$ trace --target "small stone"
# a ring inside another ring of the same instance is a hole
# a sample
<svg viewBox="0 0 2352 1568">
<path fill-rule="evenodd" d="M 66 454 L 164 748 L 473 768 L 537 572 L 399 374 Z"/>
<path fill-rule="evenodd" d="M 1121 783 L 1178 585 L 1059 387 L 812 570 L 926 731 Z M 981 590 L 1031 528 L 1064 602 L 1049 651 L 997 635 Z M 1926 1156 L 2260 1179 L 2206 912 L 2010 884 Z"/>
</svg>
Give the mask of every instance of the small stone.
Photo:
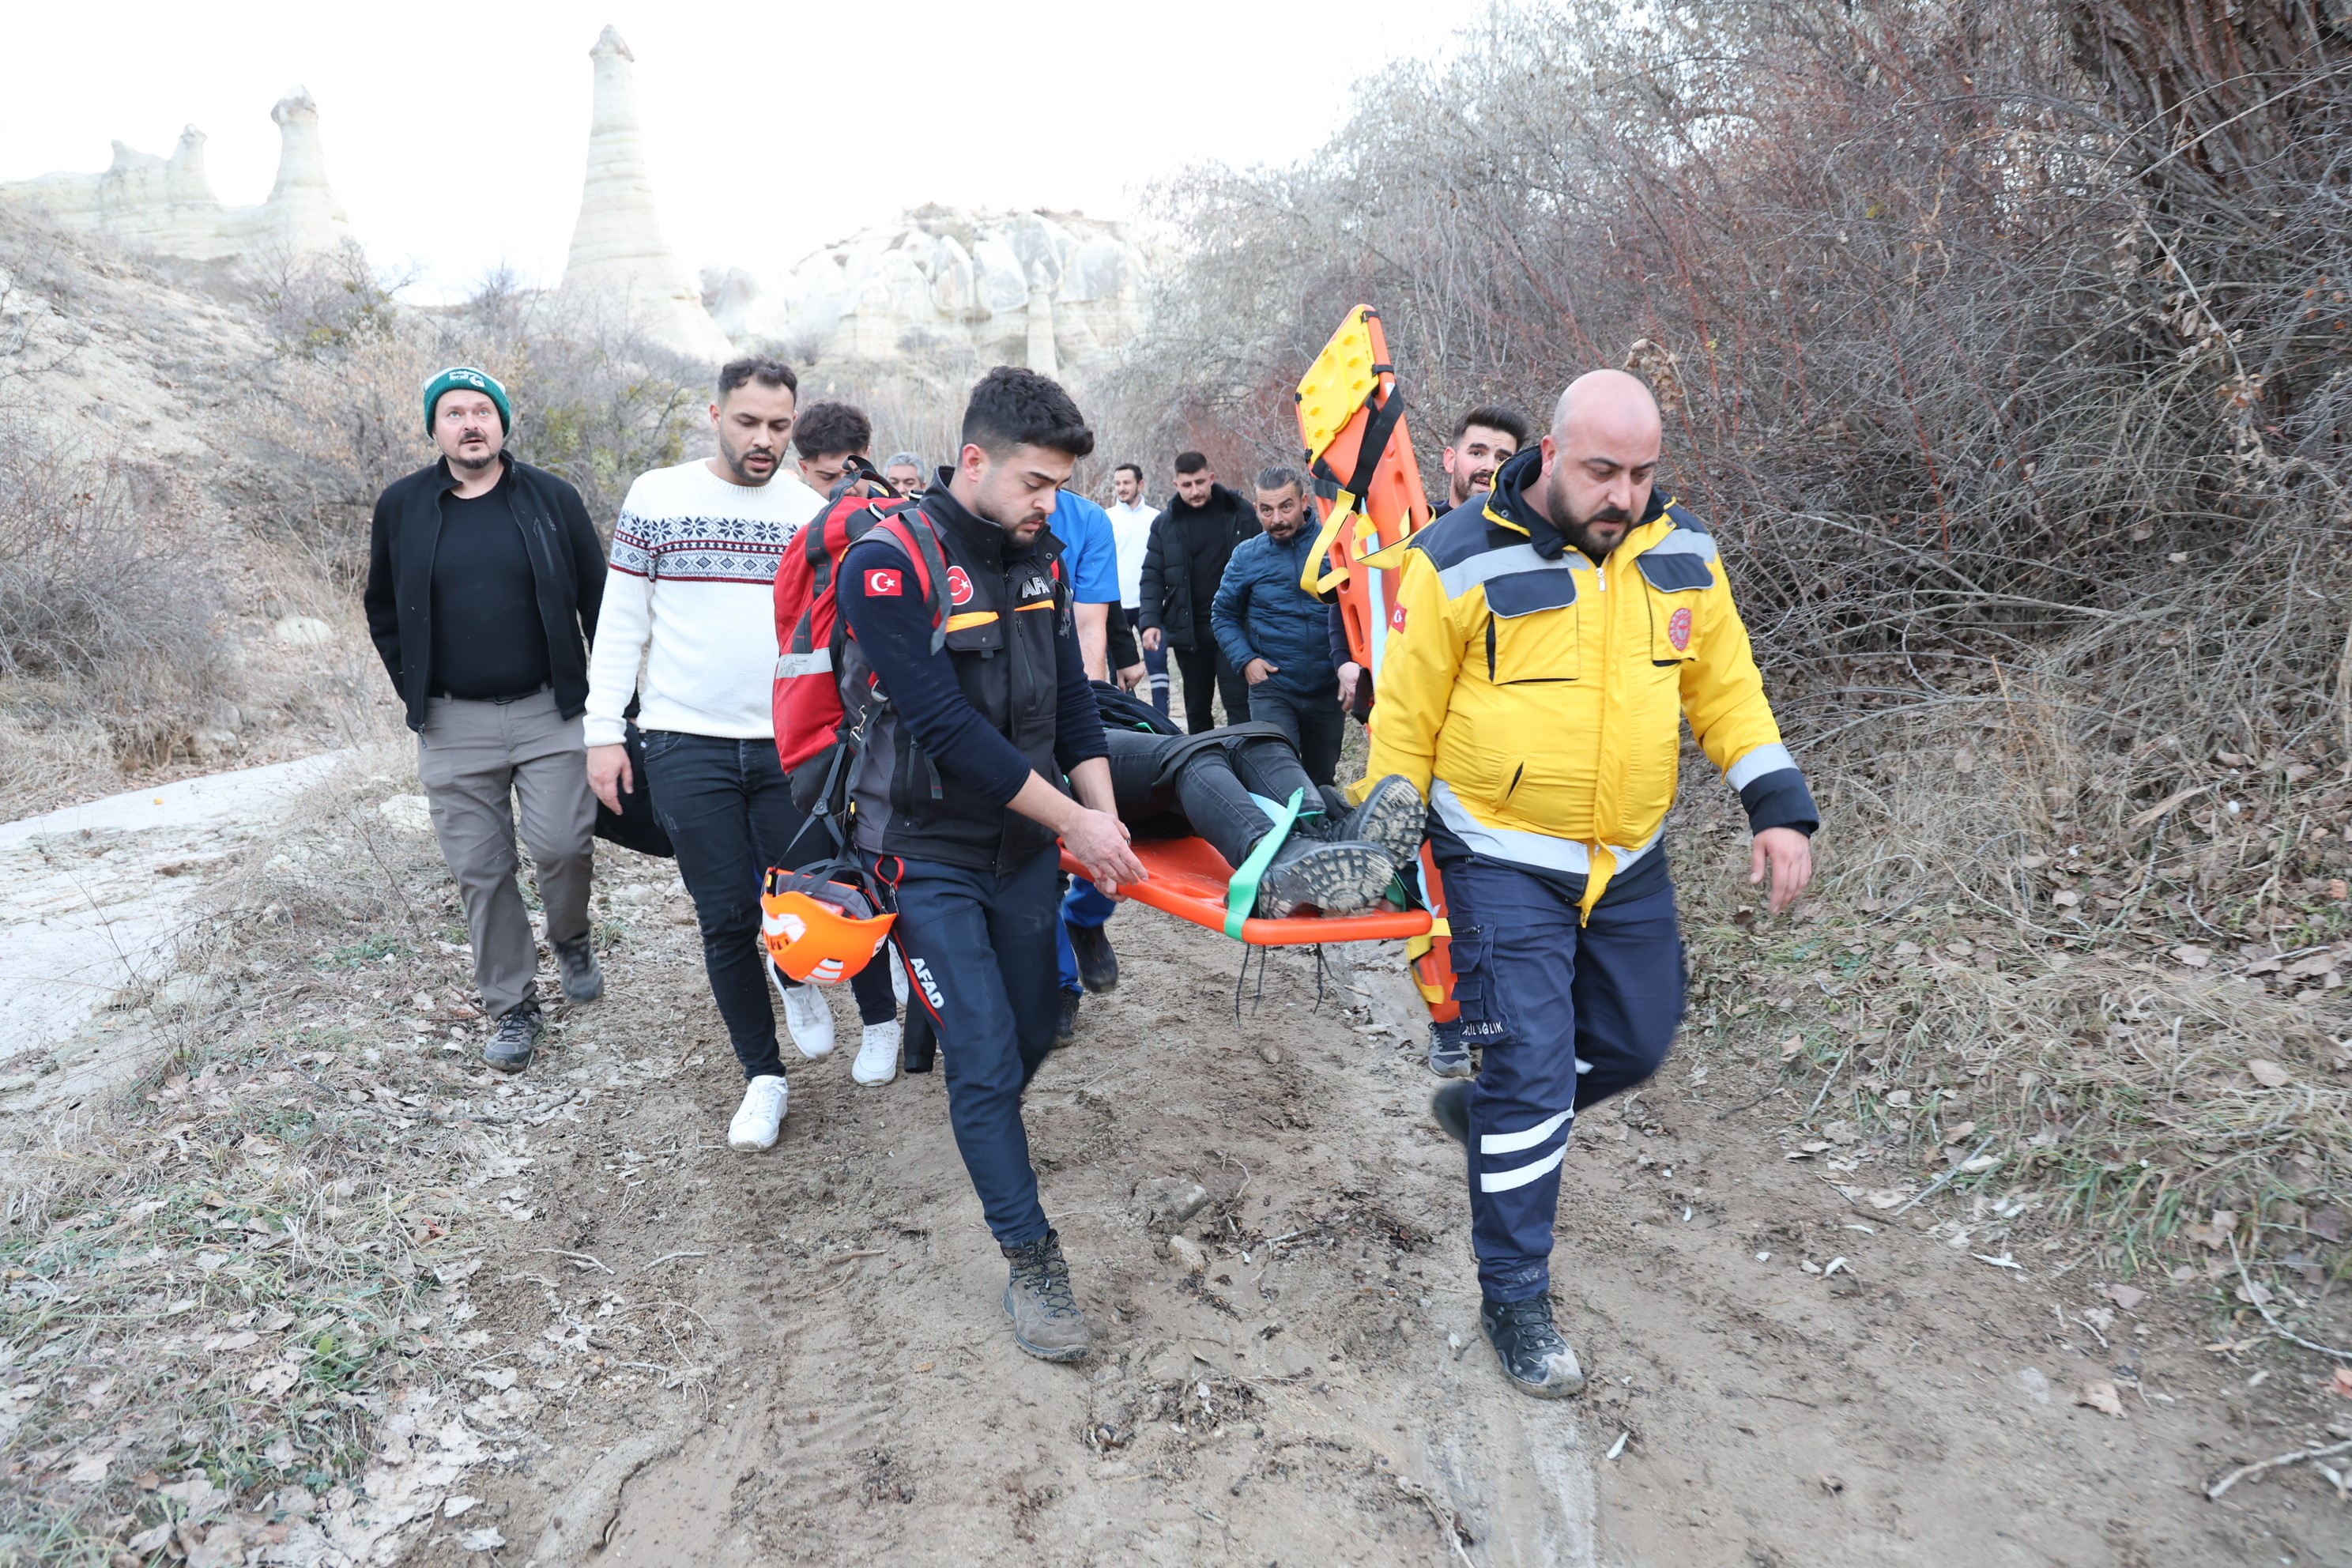
<svg viewBox="0 0 2352 1568">
<path fill-rule="evenodd" d="M 1178 1234 L 1168 1238 L 1167 1248 L 1170 1258 L 1188 1275 L 1200 1275 L 1204 1273 L 1208 1266 L 1208 1258 L 1203 1247 L 1190 1238 Z"/>
</svg>

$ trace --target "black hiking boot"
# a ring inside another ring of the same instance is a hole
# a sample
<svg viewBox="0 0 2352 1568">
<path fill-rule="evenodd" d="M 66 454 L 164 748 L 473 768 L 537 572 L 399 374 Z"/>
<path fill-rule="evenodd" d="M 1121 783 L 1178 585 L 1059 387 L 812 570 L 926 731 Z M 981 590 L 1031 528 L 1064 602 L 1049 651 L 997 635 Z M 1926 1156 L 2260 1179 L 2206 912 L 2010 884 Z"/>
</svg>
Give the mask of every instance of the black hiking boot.
<svg viewBox="0 0 2352 1568">
<path fill-rule="evenodd" d="M 518 1073 L 528 1068 L 545 1030 L 544 1017 L 536 1000 L 527 1000 L 500 1016 L 495 1034 L 484 1047 L 483 1059 L 488 1066 L 502 1072 Z"/>
<path fill-rule="evenodd" d="M 572 1001 L 581 1003 L 595 1001 L 604 994 L 604 980 L 590 936 L 582 936 L 576 942 L 553 944 L 563 994 Z"/>
<path fill-rule="evenodd" d="M 1449 1082 L 1434 1092 L 1431 1103 L 1431 1112 L 1443 1131 L 1466 1151 L 1469 1138 L 1469 1104 L 1472 1085 L 1464 1081 Z"/>
<path fill-rule="evenodd" d="M 1115 990 L 1118 982 L 1118 958 L 1104 928 L 1065 921 L 1080 979 L 1087 992 L 1103 994 Z"/>
<path fill-rule="evenodd" d="M 1062 992 L 1060 995 L 1060 1011 L 1052 1048 L 1058 1050 L 1075 1045 L 1077 1018 L 1083 995 L 1078 993 Z"/>
<path fill-rule="evenodd" d="M 1063 1256 L 1056 1233 L 1049 1231 L 1043 1238 L 1023 1247 L 1001 1248 L 1012 1266 L 1003 1302 L 1017 1346 L 1030 1356 L 1051 1362 L 1072 1362 L 1084 1358 L 1091 1351 L 1091 1334 L 1072 1293 L 1067 1265 Z"/>
<path fill-rule="evenodd" d="M 1357 841 L 1321 841 L 1294 836 L 1277 849 L 1261 879 L 1254 913 L 1261 917 L 1282 918 L 1309 905 L 1327 914 L 1344 914 L 1369 908 L 1381 899 L 1395 871 L 1386 852 L 1373 844 Z"/>
<path fill-rule="evenodd" d="M 1427 1059 L 1429 1069 L 1436 1076 L 1445 1079 L 1468 1079 L 1475 1074 L 1471 1051 L 1462 1020 L 1449 1022 L 1431 1021 Z"/>
<path fill-rule="evenodd" d="M 1410 879 L 1410 869 L 1418 858 L 1426 831 L 1426 808 L 1416 788 L 1404 776 L 1391 774 L 1376 782 L 1363 802 L 1348 816 L 1339 831 L 1339 837 L 1373 843 L 1389 855 L 1396 872 Z"/>
<path fill-rule="evenodd" d="M 1503 1303 L 1482 1300 L 1480 1322 L 1509 1381 L 1524 1393 L 1541 1398 L 1560 1398 L 1580 1392 L 1585 1381 L 1574 1353 L 1556 1329 L 1549 1296 L 1538 1296 L 1523 1300 Z"/>
</svg>

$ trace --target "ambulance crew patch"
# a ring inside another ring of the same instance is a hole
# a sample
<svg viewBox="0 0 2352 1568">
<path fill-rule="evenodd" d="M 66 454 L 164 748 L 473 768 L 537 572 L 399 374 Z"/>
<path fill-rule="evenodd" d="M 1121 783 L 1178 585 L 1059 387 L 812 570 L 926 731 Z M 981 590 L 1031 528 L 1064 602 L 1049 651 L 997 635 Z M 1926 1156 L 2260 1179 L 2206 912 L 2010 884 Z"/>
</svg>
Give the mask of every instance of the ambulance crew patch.
<svg viewBox="0 0 2352 1568">
<path fill-rule="evenodd" d="M 1686 651 L 1691 639 L 1693 622 L 1692 611 L 1687 607 L 1676 609 L 1669 621 L 1667 630 L 1669 638 L 1676 651 Z"/>
<path fill-rule="evenodd" d="M 952 605 L 959 606 L 968 604 L 972 597 L 973 590 L 969 575 L 961 565 L 950 566 L 948 574 L 950 595 Z"/>
<path fill-rule="evenodd" d="M 892 569 L 870 569 L 865 575 L 865 587 L 867 596 L 901 596 L 903 588 L 902 573 Z"/>
</svg>

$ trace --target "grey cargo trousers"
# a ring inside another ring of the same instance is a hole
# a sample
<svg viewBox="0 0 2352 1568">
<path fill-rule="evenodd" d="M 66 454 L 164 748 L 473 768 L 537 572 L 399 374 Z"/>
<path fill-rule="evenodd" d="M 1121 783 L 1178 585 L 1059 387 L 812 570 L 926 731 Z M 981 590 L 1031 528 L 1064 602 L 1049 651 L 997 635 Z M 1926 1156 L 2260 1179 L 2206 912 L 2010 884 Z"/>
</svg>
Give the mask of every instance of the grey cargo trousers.
<svg viewBox="0 0 2352 1568">
<path fill-rule="evenodd" d="M 418 740 L 418 768 L 439 846 L 460 890 L 471 942 L 476 983 L 488 1016 L 498 1017 L 536 996 L 537 953 L 531 925 L 517 880 L 516 814 L 510 802 L 519 803 L 521 837 L 532 853 L 550 943 L 572 943 L 588 935 L 595 801 L 586 780 L 582 717 L 562 718 L 551 691 L 501 702 L 436 698 L 429 700 Z"/>
</svg>

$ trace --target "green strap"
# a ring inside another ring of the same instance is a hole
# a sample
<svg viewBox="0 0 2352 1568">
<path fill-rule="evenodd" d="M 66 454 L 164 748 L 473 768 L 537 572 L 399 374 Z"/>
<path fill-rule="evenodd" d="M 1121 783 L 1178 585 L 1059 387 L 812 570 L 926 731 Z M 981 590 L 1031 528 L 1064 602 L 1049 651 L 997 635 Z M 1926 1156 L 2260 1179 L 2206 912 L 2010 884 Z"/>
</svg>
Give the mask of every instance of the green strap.
<svg viewBox="0 0 2352 1568">
<path fill-rule="evenodd" d="M 1242 940 L 1244 924 L 1255 909 L 1260 880 L 1299 816 L 1304 789 L 1295 789 L 1286 804 L 1273 812 L 1273 827 L 1253 849 L 1241 868 L 1236 869 L 1229 884 L 1225 934 L 1237 941 Z"/>
</svg>

